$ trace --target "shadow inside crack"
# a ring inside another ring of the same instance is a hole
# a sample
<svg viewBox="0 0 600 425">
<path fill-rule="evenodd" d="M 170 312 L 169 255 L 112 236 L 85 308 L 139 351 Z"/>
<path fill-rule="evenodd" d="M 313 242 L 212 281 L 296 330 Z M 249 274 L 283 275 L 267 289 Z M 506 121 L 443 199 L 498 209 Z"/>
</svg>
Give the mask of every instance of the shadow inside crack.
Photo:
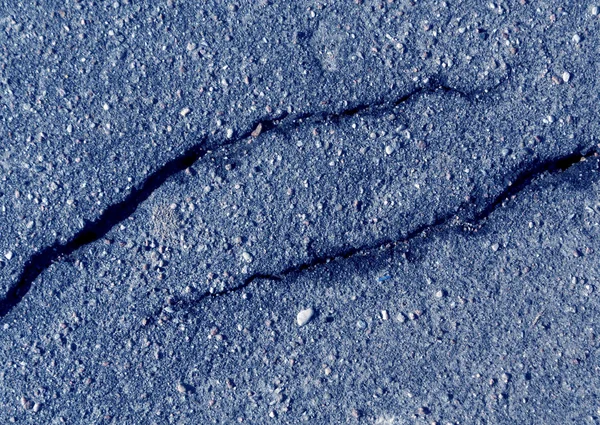
<svg viewBox="0 0 600 425">
<path fill-rule="evenodd" d="M 580 147 L 570 154 L 557 158 L 541 161 L 537 161 L 529 165 L 526 169 L 519 173 L 493 201 L 477 212 L 475 212 L 470 224 L 475 224 L 485 219 L 507 200 L 509 200 L 531 184 L 534 179 L 545 173 L 555 174 L 564 172 L 585 159 L 598 155 L 598 149 L 587 149 Z M 567 182 L 577 188 L 585 188 L 589 180 L 576 178 L 569 178 Z"/>
<path fill-rule="evenodd" d="M 26 263 L 17 283 L 9 289 L 5 297 L 0 302 L 0 317 L 4 317 L 15 306 L 19 303 L 28 292 L 39 275 L 55 261 L 59 261 L 64 257 L 70 255 L 81 247 L 96 241 L 104 236 L 117 224 L 123 221 L 133 214 L 139 205 L 144 201 L 171 176 L 184 170 L 189 167 L 206 153 L 200 144 L 191 148 L 178 157 L 170 161 L 147 178 L 138 188 L 134 188 L 124 200 L 108 207 L 98 219 L 85 225 L 71 240 L 64 244 L 56 244 L 45 248 L 31 257 Z"/>
<path fill-rule="evenodd" d="M 136 187 L 121 201 L 106 208 L 99 218 L 88 223 L 66 243 L 55 243 L 32 255 L 25 264 L 22 272 L 17 281 L 0 301 L 0 318 L 5 316 L 22 300 L 41 273 L 55 262 L 60 261 L 84 246 L 94 242 L 105 236 L 114 226 L 124 221 L 134 213 L 140 204 L 147 200 L 154 191 L 160 187 L 170 178 L 188 168 L 212 150 L 229 146 L 274 130 L 285 132 L 302 125 L 320 123 L 339 120 L 362 113 L 381 113 L 416 98 L 420 94 L 439 92 L 456 94 L 470 101 L 477 101 L 509 81 L 508 77 L 491 88 L 468 93 L 446 86 L 437 77 L 430 77 L 424 84 L 393 100 L 385 99 L 366 104 L 355 104 L 342 111 L 333 113 L 321 112 L 294 114 L 284 112 L 268 120 L 260 120 L 252 124 L 247 131 L 235 138 L 222 140 L 210 145 L 205 138 L 149 175 L 140 185 Z M 370 250 L 374 247 L 361 247 L 335 253 L 324 258 L 318 257 L 309 263 L 291 267 L 283 272 L 283 275 L 304 270 L 327 262 L 334 258 L 348 258 L 364 250 Z M 410 238 L 429 228 L 437 227 L 450 218 L 444 217 L 417 229 Z M 245 282 L 243 286 L 260 277 L 270 278 L 264 275 L 255 275 Z M 393 241 L 380 241 L 377 246 L 397 243 Z"/>
<path fill-rule="evenodd" d="M 584 173 L 579 173 L 578 164 L 585 163 L 587 158 L 600 156 L 598 149 L 590 149 L 586 151 L 579 149 L 572 153 L 557 158 L 532 163 L 525 169 L 518 173 L 511 183 L 484 208 L 478 212 L 474 211 L 472 203 L 465 203 L 459 210 L 458 214 L 451 213 L 438 217 L 431 223 L 420 226 L 400 239 L 396 240 L 380 240 L 370 245 L 331 252 L 323 256 L 316 257 L 307 262 L 291 266 L 275 274 L 256 273 L 244 280 L 240 285 L 217 292 L 206 292 L 194 298 L 190 298 L 174 300 L 171 305 L 180 310 L 192 308 L 208 298 L 225 296 L 244 289 L 257 280 L 280 281 L 289 276 L 298 274 L 335 261 L 356 258 L 360 255 L 369 255 L 378 250 L 387 250 L 394 249 L 403 244 L 407 244 L 416 238 L 421 237 L 432 231 L 442 232 L 456 226 L 457 222 L 463 225 L 468 224 L 471 228 L 479 229 L 491 215 L 495 211 L 544 176 L 550 176 L 561 174 L 561 182 L 572 186 L 575 190 L 588 188 L 591 182 L 599 177 L 598 171 L 600 164 L 597 159 L 594 164 L 588 164 L 592 169 Z M 470 209 L 472 218 L 467 220 L 463 215 L 468 214 Z M 160 311 L 152 313 L 151 318 L 160 316 Z"/>
</svg>

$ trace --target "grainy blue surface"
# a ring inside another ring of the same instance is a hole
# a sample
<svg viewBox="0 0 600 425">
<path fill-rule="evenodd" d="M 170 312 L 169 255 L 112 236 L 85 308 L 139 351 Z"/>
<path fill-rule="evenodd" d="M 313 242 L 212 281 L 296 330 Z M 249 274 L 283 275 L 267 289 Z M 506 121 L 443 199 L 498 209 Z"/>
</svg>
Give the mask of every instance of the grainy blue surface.
<svg viewBox="0 0 600 425">
<path fill-rule="evenodd" d="M 177 423 L 326 423 L 423 424 L 600 423 L 598 388 L 598 160 L 598 9 L 593 3 L 364 1 L 348 2 L 162 2 L 139 5 L 132 1 L 0 4 L 0 326 L 0 423 Z M 303 327 L 296 324 L 297 313 L 311 307 L 316 312 Z"/>
</svg>

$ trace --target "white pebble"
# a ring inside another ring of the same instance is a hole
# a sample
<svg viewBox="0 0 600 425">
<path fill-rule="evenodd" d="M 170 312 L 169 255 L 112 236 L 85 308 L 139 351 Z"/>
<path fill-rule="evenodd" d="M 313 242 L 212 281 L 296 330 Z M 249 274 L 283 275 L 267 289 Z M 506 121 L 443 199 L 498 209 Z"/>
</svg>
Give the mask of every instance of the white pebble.
<svg viewBox="0 0 600 425">
<path fill-rule="evenodd" d="M 242 255 L 243 258 L 245 262 L 249 263 L 252 262 L 253 259 L 251 255 L 247 252 L 243 252 Z"/>
<path fill-rule="evenodd" d="M 190 112 L 191 111 L 190 108 L 184 107 L 186 108 L 184 108 L 180 111 L 180 115 L 183 117 L 187 116 Z"/>
<path fill-rule="evenodd" d="M 20 399 L 21 404 L 22 406 L 25 410 L 29 410 L 31 407 L 31 402 L 28 400 L 23 396 Z"/>
<path fill-rule="evenodd" d="M 226 135 L 227 139 L 231 139 L 232 138 L 234 133 L 232 129 L 227 129 Z"/>
<path fill-rule="evenodd" d="M 596 16 L 598 15 L 599 11 L 598 7 L 596 6 L 592 6 L 590 9 L 590 11 L 591 15 Z"/>
<path fill-rule="evenodd" d="M 389 145 L 385 147 L 385 151 L 387 155 L 391 155 L 394 151 L 394 148 L 391 146 Z"/>
<path fill-rule="evenodd" d="M 12 251 L 8 251 L 5 253 L 5 257 L 9 260 L 11 260 L 13 256 L 13 252 Z"/>
<path fill-rule="evenodd" d="M 574 36 L 573 34 L 572 41 L 577 44 L 578 43 L 579 43 L 581 39 L 579 35 L 577 34 L 575 34 Z"/>
<path fill-rule="evenodd" d="M 382 320 L 387 321 L 389 318 L 388 312 L 386 310 L 382 310 L 381 313 Z"/>
<path fill-rule="evenodd" d="M 302 326 L 306 324 L 311 319 L 314 314 L 314 312 L 313 308 L 307 308 L 309 309 L 301 310 L 297 315 L 296 321 L 298 326 Z"/>
<path fill-rule="evenodd" d="M 568 83 L 570 79 L 571 76 L 570 73 L 565 71 L 562 75 L 562 78 L 565 83 Z"/>
</svg>

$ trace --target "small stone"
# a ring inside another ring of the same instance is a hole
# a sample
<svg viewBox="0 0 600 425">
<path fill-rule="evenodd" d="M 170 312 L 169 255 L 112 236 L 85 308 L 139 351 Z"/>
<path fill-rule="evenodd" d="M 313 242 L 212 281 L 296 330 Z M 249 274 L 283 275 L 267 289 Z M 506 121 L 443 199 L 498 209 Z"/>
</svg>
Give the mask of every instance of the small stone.
<svg viewBox="0 0 600 425">
<path fill-rule="evenodd" d="M 8 251 L 4 254 L 5 256 L 8 260 L 11 260 L 13 256 L 13 252 L 12 251 Z"/>
<path fill-rule="evenodd" d="M 398 322 L 403 323 L 406 321 L 406 316 L 401 312 L 397 314 L 396 319 Z"/>
<path fill-rule="evenodd" d="M 385 152 L 387 155 L 391 155 L 394 151 L 394 148 L 391 146 L 389 145 L 385 147 Z"/>
<path fill-rule="evenodd" d="M 231 139 L 232 138 L 234 133 L 233 130 L 234 129 L 227 129 L 226 135 L 227 139 Z"/>
<path fill-rule="evenodd" d="M 23 396 L 20 398 L 20 402 L 22 406 L 25 410 L 27 410 L 31 409 L 31 402 L 28 400 Z"/>
<path fill-rule="evenodd" d="M 435 294 L 435 297 L 439 299 L 443 298 L 445 294 L 446 293 L 442 290 L 438 290 Z"/>
<path fill-rule="evenodd" d="M 499 248 L 499 244 L 497 243 L 493 244 L 491 246 L 492 251 L 497 252 Z"/>
<path fill-rule="evenodd" d="M 296 321 L 298 326 L 303 326 L 310 321 L 310 320 L 314 314 L 314 311 L 312 307 L 304 310 L 301 310 L 297 315 Z"/>
<path fill-rule="evenodd" d="M 570 73 L 565 71 L 562 75 L 562 78 L 565 83 L 568 83 L 570 79 L 571 76 Z"/>
<path fill-rule="evenodd" d="M 187 392 L 187 388 L 186 387 L 183 383 L 179 382 L 176 387 L 176 388 L 178 392 L 183 394 Z"/>
<path fill-rule="evenodd" d="M 578 34 L 574 34 L 572 38 L 572 41 L 577 44 L 581 41 L 581 37 Z"/>
<path fill-rule="evenodd" d="M 418 409 L 418 414 L 422 416 L 424 416 L 430 414 L 431 412 L 429 408 L 425 406 L 423 406 Z"/>
<path fill-rule="evenodd" d="M 41 407 L 41 403 L 37 402 L 35 402 L 33 408 L 33 412 L 37 413 L 39 411 Z"/>
<path fill-rule="evenodd" d="M 592 16 L 597 16 L 599 12 L 599 10 L 597 6 L 591 6 L 590 8 L 590 12 Z"/>
<path fill-rule="evenodd" d="M 382 310 L 381 313 L 382 320 L 387 321 L 389 318 L 388 312 L 386 310 Z"/>
<path fill-rule="evenodd" d="M 256 138 L 261 134 L 262 130 L 262 125 L 260 122 L 255 129 L 251 134 L 252 137 Z"/>
<path fill-rule="evenodd" d="M 251 263 L 253 259 L 253 257 L 247 252 L 243 252 L 242 255 L 243 260 L 248 263 Z"/>
<path fill-rule="evenodd" d="M 510 379 L 510 375 L 506 373 L 503 373 L 501 376 L 501 378 L 502 382 L 507 383 L 508 383 Z"/>
<path fill-rule="evenodd" d="M 180 115 L 183 117 L 185 117 L 191 112 L 190 108 L 186 107 L 184 108 L 180 111 Z"/>
</svg>

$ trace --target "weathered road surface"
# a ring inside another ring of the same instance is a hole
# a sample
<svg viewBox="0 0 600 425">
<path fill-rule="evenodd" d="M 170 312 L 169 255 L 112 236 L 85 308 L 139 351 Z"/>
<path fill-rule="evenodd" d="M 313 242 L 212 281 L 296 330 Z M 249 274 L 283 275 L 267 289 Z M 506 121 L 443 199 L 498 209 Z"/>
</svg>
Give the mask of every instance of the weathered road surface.
<svg viewBox="0 0 600 425">
<path fill-rule="evenodd" d="M 0 6 L 0 415 L 1 423 L 423 423 L 600 423 L 598 367 L 599 143 L 599 11 L 594 4 L 507 2 L 331 2 L 181 3 L 174 1 L 144 6 L 121 2 Z"/>
</svg>

